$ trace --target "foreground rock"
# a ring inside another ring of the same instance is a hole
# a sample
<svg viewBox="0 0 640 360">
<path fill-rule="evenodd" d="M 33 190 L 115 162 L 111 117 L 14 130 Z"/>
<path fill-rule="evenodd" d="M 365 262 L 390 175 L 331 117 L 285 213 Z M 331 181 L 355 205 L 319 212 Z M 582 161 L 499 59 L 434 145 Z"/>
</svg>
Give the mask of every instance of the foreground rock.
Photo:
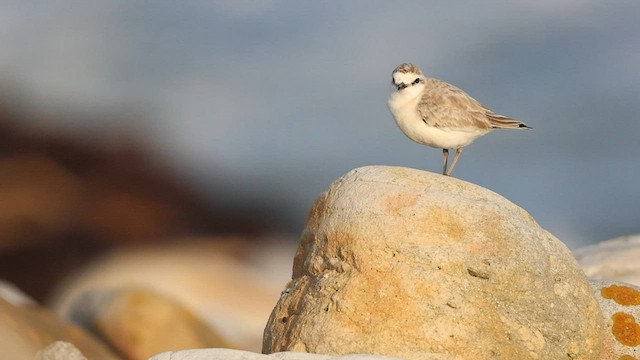
<svg viewBox="0 0 640 360">
<path fill-rule="evenodd" d="M 159 354 L 148 360 L 402 360 L 397 358 L 377 355 L 357 354 L 338 356 L 323 355 L 293 352 L 284 352 L 266 355 L 243 351 L 224 349 L 197 349 L 193 350 L 187 350 L 174 352 L 170 352 Z"/>
<path fill-rule="evenodd" d="M 104 340 L 130 360 L 144 360 L 153 355 L 164 351 L 196 348 L 219 347 L 230 347 L 229 343 L 219 334 L 203 322 L 190 310 L 178 302 L 168 297 L 155 292 L 137 288 L 127 288 L 87 294 L 85 306 L 77 306 L 78 310 L 83 309 L 85 314 L 75 314 L 75 317 L 89 327 L 94 329 Z"/>
<path fill-rule="evenodd" d="M 328 354 L 371 353 L 417 359 L 598 359 L 602 344 L 601 313 L 588 281 L 569 251 L 560 241 L 539 226 L 529 214 L 495 193 L 457 179 L 411 169 L 392 167 L 364 167 L 352 171 L 336 182 L 316 200 L 302 234 L 300 246 L 294 260 L 293 275 L 271 316 L 265 330 L 262 352 L 295 351 Z"/>
<path fill-rule="evenodd" d="M 291 258 L 295 252 L 295 242 L 286 237 L 250 239 L 231 237 L 180 238 L 170 244 L 121 249 L 101 258 L 79 271 L 58 288 L 52 300 L 52 308 L 64 317 L 71 318 L 85 293 L 98 289 L 108 292 L 114 289 L 132 286 L 142 287 L 163 294 L 170 294 L 172 298 L 197 313 L 207 324 L 240 349 L 259 352 L 261 348 L 264 325 L 279 296 L 282 285 L 290 276 Z M 217 344 L 209 347 L 225 345 Z"/>
<path fill-rule="evenodd" d="M 599 360 L 631 360 L 640 358 L 640 287 L 625 283 L 608 281 L 592 280 L 591 282 L 595 294 L 601 307 L 603 315 L 605 340 L 604 345 L 605 350 Z"/>
<path fill-rule="evenodd" d="M 0 285 L 0 331 L 0 359 L 32 360 L 38 354 L 40 360 L 57 360 L 56 354 L 60 354 L 58 345 L 50 346 L 57 341 L 64 341 L 75 344 L 78 353 L 84 354 L 88 359 L 113 360 L 120 360 L 107 347 L 92 336 L 78 327 L 67 323 L 48 310 L 37 305 L 20 294 L 10 287 L 5 285 Z M 74 359 L 71 356 L 65 359 Z"/>
<path fill-rule="evenodd" d="M 34 360 L 88 360 L 73 344 L 66 342 L 60 341 L 56 341 L 37 353 Z"/>
<path fill-rule="evenodd" d="M 574 254 L 587 276 L 594 279 L 622 281 L 639 286 L 640 286 L 640 251 L 640 235 L 636 235 L 617 238 L 575 250 Z"/>
</svg>

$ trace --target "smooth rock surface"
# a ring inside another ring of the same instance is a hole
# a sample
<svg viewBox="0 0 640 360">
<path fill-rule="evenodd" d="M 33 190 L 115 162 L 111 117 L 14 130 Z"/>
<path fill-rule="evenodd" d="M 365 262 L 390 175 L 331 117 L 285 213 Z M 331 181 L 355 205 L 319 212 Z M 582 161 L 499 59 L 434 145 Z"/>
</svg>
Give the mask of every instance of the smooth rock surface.
<svg viewBox="0 0 640 360">
<path fill-rule="evenodd" d="M 57 341 L 52 343 L 36 354 L 35 360 L 88 360 L 73 344 L 66 342 L 61 341 Z"/>
<path fill-rule="evenodd" d="M 144 360 L 155 354 L 166 351 L 196 348 L 223 347 L 230 347 L 229 342 L 213 329 L 203 322 L 196 314 L 179 302 L 167 296 L 141 288 L 123 288 L 86 295 L 87 304 L 78 307 L 85 309 L 86 313 L 77 315 L 108 343 L 120 353 L 125 355 L 130 360 Z"/>
<path fill-rule="evenodd" d="M 579 263 L 589 278 L 604 280 L 621 281 L 640 286 L 640 235 L 636 235 L 617 238 L 601 242 L 597 244 L 581 248 L 574 250 L 574 254 Z"/>
<path fill-rule="evenodd" d="M 16 306 L 0 297 L 0 359 L 32 360 L 39 351 L 56 341 L 65 341 L 73 344 L 90 359 L 111 360 L 119 360 L 120 358 L 114 354 L 102 343 L 80 328 L 65 322 L 50 311 L 41 307 L 30 301 L 20 300 Z"/>
<path fill-rule="evenodd" d="M 263 353 L 294 351 L 327 354 L 372 353 L 414 359 L 541 359 L 598 359 L 602 346 L 602 316 L 588 281 L 566 246 L 538 225 L 528 213 L 497 194 L 475 185 L 453 178 L 408 168 L 372 166 L 353 170 L 335 182 L 313 204 L 294 262 L 292 278 L 271 315 L 264 334 Z"/>
<path fill-rule="evenodd" d="M 13 284 L 1 279 L 0 280 L 0 298 L 1 298 L 12 305 L 18 307 L 25 306 L 36 305 L 35 301 L 32 299 L 25 293 Z"/>
<path fill-rule="evenodd" d="M 113 252 L 85 267 L 69 278 L 55 291 L 51 307 L 63 317 L 70 318 L 75 306 L 82 303 L 79 299 L 89 291 L 104 290 L 133 286 L 139 286 L 170 296 L 195 312 L 211 327 L 217 329 L 223 337 L 229 339 L 239 349 L 260 352 L 264 326 L 279 296 L 282 284 L 290 278 L 291 259 L 295 251 L 295 243 L 292 239 L 280 236 L 273 238 L 248 239 L 235 237 L 179 238 L 173 244 L 126 248 Z"/>
<path fill-rule="evenodd" d="M 591 280 L 594 293 L 600 305 L 603 314 L 604 324 L 603 330 L 605 335 L 604 350 L 601 356 L 600 360 L 640 359 L 640 287 L 622 282 L 595 280 Z"/>
<path fill-rule="evenodd" d="M 163 353 L 152 357 L 148 360 L 402 360 L 398 358 L 377 355 L 359 354 L 355 354 L 339 356 L 324 355 L 294 352 L 282 352 L 266 355 L 237 350 L 223 349 L 196 349 Z"/>
</svg>

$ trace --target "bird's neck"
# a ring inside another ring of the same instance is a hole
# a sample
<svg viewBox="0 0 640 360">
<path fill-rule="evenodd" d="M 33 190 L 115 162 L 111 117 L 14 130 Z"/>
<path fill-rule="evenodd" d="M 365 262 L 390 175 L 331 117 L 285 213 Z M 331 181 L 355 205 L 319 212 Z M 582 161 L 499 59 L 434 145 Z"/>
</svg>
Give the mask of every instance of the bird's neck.
<svg viewBox="0 0 640 360">
<path fill-rule="evenodd" d="M 413 102 L 421 96 L 425 88 L 424 84 L 416 84 L 406 88 L 401 91 L 397 91 L 391 94 L 389 101 L 389 107 L 394 108 L 399 108 Z"/>
</svg>

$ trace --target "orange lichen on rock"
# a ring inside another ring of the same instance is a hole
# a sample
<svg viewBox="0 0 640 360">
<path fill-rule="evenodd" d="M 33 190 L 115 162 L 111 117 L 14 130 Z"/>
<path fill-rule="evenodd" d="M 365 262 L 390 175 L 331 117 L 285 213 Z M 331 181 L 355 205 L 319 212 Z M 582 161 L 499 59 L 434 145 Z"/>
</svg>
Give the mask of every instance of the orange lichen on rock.
<svg viewBox="0 0 640 360">
<path fill-rule="evenodd" d="M 613 322 L 612 331 L 614 336 L 621 344 L 634 347 L 640 345 L 640 327 L 633 315 L 622 312 L 617 312 L 612 317 Z"/>
<path fill-rule="evenodd" d="M 617 360 L 639 360 L 636 357 L 628 355 L 623 355 Z"/>
<path fill-rule="evenodd" d="M 604 287 L 601 290 L 601 295 L 605 298 L 615 300 L 618 304 L 626 306 L 635 305 L 640 305 L 640 291 L 628 286 L 610 285 L 612 286 Z"/>
</svg>

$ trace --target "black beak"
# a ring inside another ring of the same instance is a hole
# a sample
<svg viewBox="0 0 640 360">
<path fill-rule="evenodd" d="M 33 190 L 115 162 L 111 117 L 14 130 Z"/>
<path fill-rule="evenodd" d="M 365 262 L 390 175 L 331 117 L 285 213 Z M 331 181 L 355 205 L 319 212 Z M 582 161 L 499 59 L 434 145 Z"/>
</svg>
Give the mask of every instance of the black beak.
<svg viewBox="0 0 640 360">
<path fill-rule="evenodd" d="M 403 83 L 399 83 L 401 84 L 396 85 L 398 91 L 402 90 L 403 89 L 408 87 L 409 86 Z"/>
</svg>

